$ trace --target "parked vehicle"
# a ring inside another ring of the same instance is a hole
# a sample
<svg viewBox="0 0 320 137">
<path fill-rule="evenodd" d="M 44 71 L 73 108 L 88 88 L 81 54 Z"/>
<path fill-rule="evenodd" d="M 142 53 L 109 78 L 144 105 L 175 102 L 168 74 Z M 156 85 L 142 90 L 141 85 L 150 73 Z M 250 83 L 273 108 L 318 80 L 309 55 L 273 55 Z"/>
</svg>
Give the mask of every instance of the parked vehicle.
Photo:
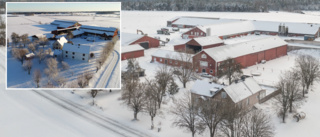
<svg viewBox="0 0 320 137">
<path fill-rule="evenodd" d="M 213 76 L 207 73 L 201 73 L 201 75 L 200 76 L 208 78 L 212 78 Z"/>
</svg>

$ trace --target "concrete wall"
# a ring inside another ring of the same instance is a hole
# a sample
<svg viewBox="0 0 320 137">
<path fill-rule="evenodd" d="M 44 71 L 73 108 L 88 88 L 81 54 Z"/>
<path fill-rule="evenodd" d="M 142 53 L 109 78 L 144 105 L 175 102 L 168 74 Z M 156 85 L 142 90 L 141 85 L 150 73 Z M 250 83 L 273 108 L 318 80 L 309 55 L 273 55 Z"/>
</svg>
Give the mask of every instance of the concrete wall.
<svg viewBox="0 0 320 137">
<path fill-rule="evenodd" d="M 74 59 L 85 61 L 88 61 L 89 59 L 89 54 L 84 54 L 84 55 L 83 57 L 83 53 L 73 52 L 69 52 L 71 51 L 65 52 L 67 51 L 63 50 L 63 58 Z"/>
</svg>

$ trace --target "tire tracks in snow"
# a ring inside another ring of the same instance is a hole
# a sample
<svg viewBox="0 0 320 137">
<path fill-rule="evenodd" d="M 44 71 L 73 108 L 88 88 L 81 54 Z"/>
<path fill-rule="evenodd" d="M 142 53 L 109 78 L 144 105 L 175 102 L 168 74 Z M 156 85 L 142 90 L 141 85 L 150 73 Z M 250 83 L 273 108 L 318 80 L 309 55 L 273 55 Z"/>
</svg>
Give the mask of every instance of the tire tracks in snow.
<svg viewBox="0 0 320 137">
<path fill-rule="evenodd" d="M 120 122 L 90 110 L 85 109 L 84 107 L 79 105 L 60 96 L 56 94 L 51 91 L 45 90 L 47 91 L 42 90 L 42 91 L 33 90 L 34 92 L 61 107 L 91 122 L 102 127 L 119 135 L 125 137 L 150 137 L 152 136 L 148 134 L 120 123 Z"/>
</svg>

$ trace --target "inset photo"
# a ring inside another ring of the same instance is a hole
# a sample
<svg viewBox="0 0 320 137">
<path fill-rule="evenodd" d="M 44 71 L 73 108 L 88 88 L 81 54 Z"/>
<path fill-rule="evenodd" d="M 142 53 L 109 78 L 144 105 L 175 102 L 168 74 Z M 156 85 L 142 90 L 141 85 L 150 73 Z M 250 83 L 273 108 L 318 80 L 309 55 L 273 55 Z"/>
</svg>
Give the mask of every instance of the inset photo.
<svg viewBox="0 0 320 137">
<path fill-rule="evenodd" d="M 67 2 L 52 3 L 42 2 L 43 3 L 31 2 L 23 3 L 7 2 L 7 72 L 7 89 L 40 88 L 67 88 L 114 89 L 120 89 L 121 84 L 120 61 L 120 20 L 121 2 Z"/>
</svg>

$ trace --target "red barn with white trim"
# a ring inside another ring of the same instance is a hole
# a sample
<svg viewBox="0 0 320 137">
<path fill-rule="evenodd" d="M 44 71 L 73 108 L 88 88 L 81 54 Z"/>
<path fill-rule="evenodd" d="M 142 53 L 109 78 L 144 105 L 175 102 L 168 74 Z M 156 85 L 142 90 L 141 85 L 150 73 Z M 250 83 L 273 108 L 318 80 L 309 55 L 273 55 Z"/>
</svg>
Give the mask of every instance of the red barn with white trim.
<svg viewBox="0 0 320 137">
<path fill-rule="evenodd" d="M 122 46 L 121 49 L 121 60 L 131 59 L 132 58 L 136 58 L 144 56 L 144 48 L 143 48 L 138 44 L 133 44 L 135 45 Z"/>
<path fill-rule="evenodd" d="M 264 38 L 247 42 L 240 43 L 236 44 L 222 46 L 206 49 L 200 52 L 193 56 L 193 63 L 196 72 L 205 72 L 214 76 L 216 76 L 216 73 L 219 68 L 220 63 L 224 61 L 228 58 L 233 58 L 243 66 L 241 67 L 248 67 L 256 64 L 261 62 L 262 60 L 266 60 L 266 61 L 274 59 L 282 56 L 287 55 L 287 43 L 283 40 L 277 36 L 271 36 L 273 37 Z"/>
<path fill-rule="evenodd" d="M 122 44 L 120 45 L 125 45 L 123 46 L 130 45 L 138 44 L 140 45 L 144 48 L 146 49 L 159 47 L 160 43 L 160 40 L 151 37 L 146 35 L 142 35 L 127 33 L 122 33 L 121 36 L 121 40 Z"/>
</svg>

